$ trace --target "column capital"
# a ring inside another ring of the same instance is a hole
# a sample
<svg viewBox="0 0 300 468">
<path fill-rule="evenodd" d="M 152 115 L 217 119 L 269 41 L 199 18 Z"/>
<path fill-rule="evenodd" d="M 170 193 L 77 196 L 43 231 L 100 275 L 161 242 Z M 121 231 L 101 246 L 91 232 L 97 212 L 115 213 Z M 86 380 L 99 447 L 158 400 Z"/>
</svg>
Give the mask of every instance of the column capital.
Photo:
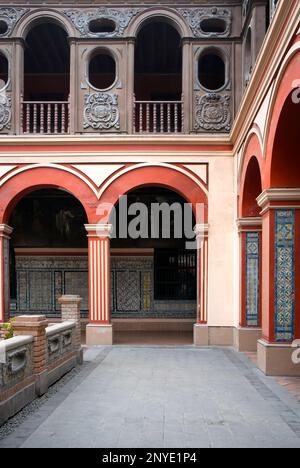
<svg viewBox="0 0 300 468">
<path fill-rule="evenodd" d="M 246 232 L 257 231 L 261 231 L 262 229 L 262 218 L 260 217 L 251 217 L 247 218 L 241 218 L 237 219 L 236 223 L 237 223 L 239 233 Z"/>
<path fill-rule="evenodd" d="M 9 238 L 13 231 L 13 228 L 5 224 L 0 224 L 0 237 L 4 237 Z"/>
<path fill-rule="evenodd" d="M 264 190 L 261 195 L 257 199 L 257 203 L 262 209 L 262 214 L 268 209 L 292 208 L 300 208 L 300 188 L 269 188 L 271 189 Z"/>
<path fill-rule="evenodd" d="M 99 223 L 97 224 L 91 224 L 85 225 L 86 230 L 88 233 L 88 237 L 99 237 L 97 238 L 103 239 L 110 238 L 111 235 L 113 230 L 113 225 L 111 224 L 103 224 Z"/>
<path fill-rule="evenodd" d="M 197 239 L 201 237 L 207 237 L 208 235 L 209 229 L 209 225 L 207 224 L 196 224 L 194 228 L 194 231 Z"/>
</svg>

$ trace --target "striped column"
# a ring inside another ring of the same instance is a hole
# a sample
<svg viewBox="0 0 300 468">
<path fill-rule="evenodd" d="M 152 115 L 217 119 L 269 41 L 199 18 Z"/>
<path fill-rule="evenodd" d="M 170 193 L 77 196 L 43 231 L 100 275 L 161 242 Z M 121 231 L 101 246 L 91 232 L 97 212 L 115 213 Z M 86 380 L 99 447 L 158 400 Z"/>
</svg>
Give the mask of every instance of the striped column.
<svg viewBox="0 0 300 468">
<path fill-rule="evenodd" d="M 97 225 L 85 225 L 88 235 L 89 267 L 89 322 L 92 324 L 98 324 L 107 325 L 111 323 L 110 310 L 110 236 L 112 229 L 112 225 L 106 224 L 101 224 Z"/>
<path fill-rule="evenodd" d="M 208 225 L 198 225 L 195 227 L 195 231 L 197 242 L 197 324 L 203 325 L 207 324 L 208 320 Z"/>
<path fill-rule="evenodd" d="M 9 319 L 10 299 L 10 283 L 9 260 L 9 248 L 10 236 L 14 230 L 6 224 L 0 224 L 0 323 L 5 321 Z"/>
<path fill-rule="evenodd" d="M 240 253 L 241 265 L 240 269 L 241 273 L 240 280 L 240 317 L 239 324 L 241 328 L 254 327 L 260 327 L 261 323 L 261 245 L 262 223 L 262 219 L 254 217 L 252 218 L 240 218 L 237 223 L 239 228 L 240 244 Z"/>
</svg>

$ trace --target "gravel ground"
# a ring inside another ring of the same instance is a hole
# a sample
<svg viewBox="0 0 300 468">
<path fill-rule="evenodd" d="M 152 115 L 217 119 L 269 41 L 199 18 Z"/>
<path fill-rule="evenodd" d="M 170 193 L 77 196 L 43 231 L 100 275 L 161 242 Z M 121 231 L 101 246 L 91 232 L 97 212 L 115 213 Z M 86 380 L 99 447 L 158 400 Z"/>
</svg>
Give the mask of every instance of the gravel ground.
<svg viewBox="0 0 300 468">
<path fill-rule="evenodd" d="M 55 395 L 69 382 L 76 376 L 82 372 L 88 367 L 88 363 L 82 363 L 84 364 L 73 369 L 52 386 L 51 386 L 46 394 L 41 397 L 37 398 L 32 402 L 22 409 L 22 410 L 0 427 L 0 440 L 2 440 L 15 431 L 25 420 L 39 409 L 46 403 Z"/>
</svg>

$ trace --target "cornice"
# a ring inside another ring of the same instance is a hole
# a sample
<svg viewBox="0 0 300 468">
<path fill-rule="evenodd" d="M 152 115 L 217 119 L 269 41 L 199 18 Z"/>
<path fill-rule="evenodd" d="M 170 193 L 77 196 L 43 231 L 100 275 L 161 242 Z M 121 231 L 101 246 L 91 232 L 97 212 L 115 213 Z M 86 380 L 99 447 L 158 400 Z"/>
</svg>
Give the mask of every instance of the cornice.
<svg viewBox="0 0 300 468">
<path fill-rule="evenodd" d="M 241 218 L 237 220 L 237 223 L 238 227 L 242 228 L 245 227 L 252 227 L 261 226 L 262 224 L 262 219 L 259 217 L 251 217 L 247 218 Z"/>
<path fill-rule="evenodd" d="M 293 189 L 277 188 L 273 188 L 275 189 L 270 189 L 263 191 L 261 195 L 257 198 L 257 202 L 260 207 L 264 208 L 271 202 L 280 202 L 285 201 L 289 202 L 300 201 L 300 189 L 297 188 Z"/>
<path fill-rule="evenodd" d="M 100 224 L 89 224 L 85 225 L 85 228 L 88 233 L 88 237 L 97 237 L 101 239 L 106 239 L 110 238 L 111 235 L 113 230 L 113 225 L 111 224 L 104 224 L 98 223 Z"/>
</svg>

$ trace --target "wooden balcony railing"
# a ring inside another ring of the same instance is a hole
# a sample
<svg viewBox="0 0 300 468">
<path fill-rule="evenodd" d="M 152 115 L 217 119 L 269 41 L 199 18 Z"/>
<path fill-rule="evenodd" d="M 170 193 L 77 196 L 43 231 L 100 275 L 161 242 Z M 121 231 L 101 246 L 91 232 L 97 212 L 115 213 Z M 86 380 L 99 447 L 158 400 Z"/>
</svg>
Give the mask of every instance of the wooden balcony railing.
<svg viewBox="0 0 300 468">
<path fill-rule="evenodd" d="M 176 134 L 179 133 L 184 133 L 184 124 L 183 101 L 135 101 L 134 105 L 133 128 L 135 133 L 153 133 L 168 134 L 172 133 Z"/>
<path fill-rule="evenodd" d="M 23 101 L 21 107 L 21 131 L 25 134 L 65 134 L 69 133 L 69 102 L 53 102 L 27 101 Z"/>
</svg>

